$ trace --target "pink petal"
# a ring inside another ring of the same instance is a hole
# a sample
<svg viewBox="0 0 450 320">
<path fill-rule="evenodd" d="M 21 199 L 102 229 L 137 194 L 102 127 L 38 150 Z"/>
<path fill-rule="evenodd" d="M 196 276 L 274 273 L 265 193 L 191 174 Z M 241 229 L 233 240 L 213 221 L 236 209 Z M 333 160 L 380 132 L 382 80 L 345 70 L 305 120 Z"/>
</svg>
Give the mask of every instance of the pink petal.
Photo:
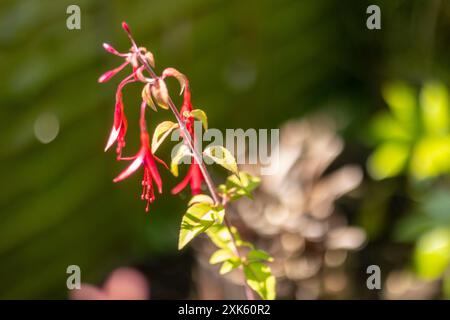
<svg viewBox="0 0 450 320">
<path fill-rule="evenodd" d="M 115 75 L 122 70 L 125 66 L 129 64 L 128 60 L 118 67 L 112 70 L 105 72 L 104 74 L 99 77 L 98 82 L 101 83 L 107 82 L 109 80 Z"/>
<path fill-rule="evenodd" d="M 106 143 L 105 152 L 108 151 L 108 150 L 116 141 L 120 131 L 120 127 L 117 128 L 113 126 L 109 135 L 108 142 Z"/>
<path fill-rule="evenodd" d="M 112 181 L 114 182 L 118 182 L 128 177 L 132 174 L 139 168 L 143 161 L 143 155 L 138 155 L 138 157 L 121 173 Z"/>
</svg>

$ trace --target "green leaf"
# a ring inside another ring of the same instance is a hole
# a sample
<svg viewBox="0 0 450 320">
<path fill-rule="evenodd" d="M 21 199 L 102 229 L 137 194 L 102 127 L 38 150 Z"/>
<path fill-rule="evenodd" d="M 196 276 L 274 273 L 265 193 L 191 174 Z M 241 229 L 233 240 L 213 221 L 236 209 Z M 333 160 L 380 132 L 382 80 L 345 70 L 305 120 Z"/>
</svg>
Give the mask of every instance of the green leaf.
<svg viewBox="0 0 450 320">
<path fill-rule="evenodd" d="M 413 137 L 411 135 L 408 131 L 402 124 L 400 121 L 395 118 L 388 112 L 384 112 L 375 116 L 371 123 L 370 130 L 371 137 L 377 142 L 392 141 L 392 140 L 399 141 L 411 141 Z"/>
<path fill-rule="evenodd" d="M 210 204 L 206 203 L 197 203 L 190 206 L 182 219 L 179 237 L 178 248 L 181 249 L 199 234 L 206 231 L 210 227 L 215 223 L 219 223 L 223 222 L 224 210 L 223 206 L 214 207 Z"/>
<path fill-rule="evenodd" d="M 194 196 L 193 196 L 190 201 L 189 200 L 188 206 L 190 206 L 195 203 L 207 203 L 213 205 L 214 203 L 213 199 L 210 196 L 202 194 L 198 194 Z"/>
<path fill-rule="evenodd" d="M 211 264 L 215 264 L 223 262 L 230 259 L 235 258 L 235 256 L 231 250 L 223 249 L 219 249 L 211 255 L 209 262 Z"/>
<path fill-rule="evenodd" d="M 238 170 L 236 161 L 232 154 L 227 149 L 222 146 L 218 146 L 216 145 L 214 146 L 209 146 L 205 149 L 203 153 L 210 158 L 215 162 L 230 171 L 236 174 L 238 174 Z"/>
<path fill-rule="evenodd" d="M 375 179 L 379 180 L 399 175 L 404 169 L 409 155 L 409 146 L 404 143 L 390 142 L 386 142 L 378 147 L 372 154 L 368 160 L 367 164 L 370 175 Z"/>
<path fill-rule="evenodd" d="M 155 153 L 164 140 L 166 139 L 175 128 L 178 128 L 178 124 L 171 121 L 163 121 L 156 127 L 152 138 L 152 153 Z"/>
<path fill-rule="evenodd" d="M 426 279 L 435 279 L 441 276 L 450 264 L 450 230 L 445 228 L 437 228 L 421 236 L 416 245 L 414 256 L 416 270 L 419 276 Z"/>
<path fill-rule="evenodd" d="M 403 125 L 406 128 L 412 133 L 416 131 L 417 127 L 418 117 L 417 111 L 416 94 L 414 88 L 405 83 L 401 82 L 394 82 L 386 84 L 383 88 L 382 93 L 383 97 L 395 116 Z"/>
<path fill-rule="evenodd" d="M 230 233 L 228 229 L 223 225 L 215 225 L 210 228 L 206 232 L 208 236 L 214 244 L 218 247 L 223 249 L 232 250 L 232 241 Z M 233 227 L 232 226 L 231 230 L 236 239 L 237 234 L 237 230 Z"/>
<path fill-rule="evenodd" d="M 195 109 L 191 111 L 190 110 L 189 115 L 202 122 L 202 124 L 205 130 L 209 129 L 208 128 L 207 114 L 202 110 L 200 109 Z"/>
<path fill-rule="evenodd" d="M 413 177 L 419 180 L 433 177 L 450 172 L 450 136 L 445 136 L 443 137 L 424 137 L 417 142 L 413 150 L 410 166 Z"/>
<path fill-rule="evenodd" d="M 253 176 L 248 173 L 242 171 L 237 175 L 232 175 L 228 177 L 225 185 L 219 186 L 219 191 L 226 194 L 233 200 L 235 200 L 243 196 L 248 196 L 246 197 L 253 198 L 251 193 L 254 189 L 258 187 L 260 183 L 260 177 Z"/>
<path fill-rule="evenodd" d="M 192 156 L 191 151 L 190 153 L 189 147 L 184 144 L 180 144 L 177 148 L 174 155 L 172 156 L 171 163 L 171 170 L 172 174 L 176 177 L 178 176 L 178 165 L 185 156 Z"/>
<path fill-rule="evenodd" d="M 247 255 L 247 259 L 250 261 L 273 261 L 273 258 L 266 252 L 262 250 L 251 250 Z"/>
<path fill-rule="evenodd" d="M 422 114 L 425 130 L 430 134 L 436 135 L 448 133 L 449 127 L 449 101 L 447 87 L 441 83 L 433 82 L 429 83 L 425 84 L 421 91 L 420 97 Z"/>
<path fill-rule="evenodd" d="M 222 276 L 223 275 L 237 268 L 241 265 L 241 261 L 239 260 L 226 260 L 222 265 L 219 272 Z"/>
<path fill-rule="evenodd" d="M 267 300 L 271 300 L 275 299 L 276 293 L 276 281 L 274 276 L 273 276 L 270 268 L 264 264 L 259 262 L 252 262 L 244 266 L 244 272 L 246 279 L 248 285 L 260 295 L 263 299 Z"/>
</svg>

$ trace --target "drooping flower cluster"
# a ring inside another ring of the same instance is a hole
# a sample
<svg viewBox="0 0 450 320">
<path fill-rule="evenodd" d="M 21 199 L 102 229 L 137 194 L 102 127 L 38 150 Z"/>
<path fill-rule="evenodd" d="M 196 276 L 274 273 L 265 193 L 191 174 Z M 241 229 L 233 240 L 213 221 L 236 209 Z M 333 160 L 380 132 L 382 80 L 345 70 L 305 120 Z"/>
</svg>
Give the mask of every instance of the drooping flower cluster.
<svg viewBox="0 0 450 320">
<path fill-rule="evenodd" d="M 183 139 L 191 139 L 195 144 L 194 119 L 190 114 L 192 110 L 191 95 L 188 81 L 185 75 L 173 68 L 166 68 L 159 78 L 152 69 L 155 65 L 153 54 L 145 48 L 137 46 L 126 23 L 121 24 L 131 41 L 132 45 L 128 52 L 124 53 L 119 52 L 109 44 L 103 43 L 104 49 L 108 52 L 124 59 L 122 64 L 100 76 L 98 82 L 105 83 L 129 65 L 132 67 L 132 72 L 119 83 L 116 92 L 115 99 L 114 122 L 105 148 L 105 152 L 116 143 L 117 160 L 131 162 L 126 169 L 117 176 L 113 181 L 118 182 L 127 178 L 141 167 L 145 170 L 142 182 L 143 189 L 141 197 L 146 203 L 146 212 L 149 208 L 149 204 L 155 200 L 154 183 L 159 193 L 162 193 L 162 180 L 156 162 L 160 163 L 167 167 L 163 161 L 154 155 L 154 149 L 147 128 L 145 117 L 147 106 L 156 111 L 156 105 L 164 109 L 169 109 L 169 95 L 164 79 L 168 77 L 174 77 L 179 81 L 184 98 L 182 107 L 180 109 L 180 116 L 188 131 L 190 136 L 183 136 Z M 122 91 L 126 85 L 135 82 L 145 83 L 142 93 L 142 101 L 140 111 L 140 136 L 141 146 L 137 154 L 131 157 L 122 157 L 122 151 L 125 146 L 125 138 L 128 126 L 123 99 Z M 200 193 L 202 183 L 204 179 L 198 164 L 194 159 L 185 178 L 172 190 L 174 194 L 178 193 L 190 183 L 191 189 L 193 195 Z M 144 72 L 150 73 L 145 77 Z M 175 129 L 174 125 L 170 130 Z"/>
</svg>

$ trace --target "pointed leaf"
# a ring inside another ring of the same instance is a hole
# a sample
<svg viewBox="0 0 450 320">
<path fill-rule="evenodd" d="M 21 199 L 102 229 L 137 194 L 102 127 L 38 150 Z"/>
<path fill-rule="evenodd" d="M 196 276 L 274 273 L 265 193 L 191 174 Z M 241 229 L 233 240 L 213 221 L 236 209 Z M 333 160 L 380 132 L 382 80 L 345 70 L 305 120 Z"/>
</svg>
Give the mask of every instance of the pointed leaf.
<svg viewBox="0 0 450 320">
<path fill-rule="evenodd" d="M 172 157 L 171 164 L 171 169 L 172 174 L 176 177 L 178 176 L 178 165 L 185 156 L 192 156 L 189 149 L 185 144 L 181 144 L 177 149 Z"/>
<path fill-rule="evenodd" d="M 198 195 L 193 196 L 190 201 L 189 200 L 188 206 L 190 206 L 195 203 L 207 203 L 213 205 L 214 203 L 213 199 L 210 196 L 202 194 L 198 194 Z"/>
<path fill-rule="evenodd" d="M 238 268 L 241 264 L 240 260 L 226 260 L 222 265 L 219 272 L 222 276 L 223 275 L 233 270 L 234 269 Z"/>
<path fill-rule="evenodd" d="M 260 295 L 263 299 L 267 300 L 271 300 L 275 299 L 276 291 L 276 282 L 275 278 L 272 274 L 271 269 L 267 266 L 259 262 L 253 262 L 244 266 L 244 272 L 248 285 Z"/>
<path fill-rule="evenodd" d="M 236 174 L 238 174 L 238 170 L 236 161 L 232 154 L 227 149 L 222 146 L 218 146 L 216 145 L 214 146 L 209 146 L 204 150 L 204 154 L 209 157 L 215 162 L 230 171 Z"/>
<path fill-rule="evenodd" d="M 205 130 L 209 129 L 208 128 L 207 114 L 202 110 L 200 109 L 195 109 L 191 111 L 190 110 L 189 115 L 202 122 L 202 124 Z"/>
<path fill-rule="evenodd" d="M 232 251 L 224 249 L 219 249 L 210 256 L 209 263 L 211 264 L 215 264 L 223 262 L 232 258 L 235 258 L 235 256 Z"/>
<path fill-rule="evenodd" d="M 262 250 L 252 250 L 248 252 L 247 258 L 248 260 L 252 261 L 273 261 L 273 258 L 266 252 Z"/>
<path fill-rule="evenodd" d="M 178 128 L 178 124 L 171 121 L 163 121 L 156 127 L 153 135 L 152 142 L 152 153 L 155 153 L 164 140 L 167 138 L 174 129 Z"/>
<path fill-rule="evenodd" d="M 433 134 L 446 134 L 449 130 L 449 100 L 447 88 L 442 83 L 428 83 L 422 88 L 420 97 L 422 114 L 425 128 L 428 133 Z"/>
</svg>

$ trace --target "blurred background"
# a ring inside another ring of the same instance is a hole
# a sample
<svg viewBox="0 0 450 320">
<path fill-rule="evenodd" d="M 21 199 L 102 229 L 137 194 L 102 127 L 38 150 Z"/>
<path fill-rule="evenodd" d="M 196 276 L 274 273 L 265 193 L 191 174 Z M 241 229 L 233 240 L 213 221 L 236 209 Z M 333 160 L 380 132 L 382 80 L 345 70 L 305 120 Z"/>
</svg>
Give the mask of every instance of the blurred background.
<svg viewBox="0 0 450 320">
<path fill-rule="evenodd" d="M 121 62 L 101 49 L 104 41 L 124 52 L 130 45 L 119 23 L 127 20 L 139 44 L 154 52 L 157 71 L 173 66 L 190 77 L 194 105 L 207 111 L 211 128 L 281 128 L 281 155 L 290 159 L 276 176 L 264 177 L 254 202 L 240 201 L 228 212 L 243 235 L 276 257 L 272 267 L 278 279 L 279 299 L 435 299 L 450 298 L 450 118 L 448 89 L 450 84 L 450 0 L 333 1 L 329 0 L 234 0 L 96 1 L 4 0 L 0 2 L 0 265 L 0 299 L 67 299 L 66 268 L 70 265 L 80 265 L 82 281 L 100 286 L 117 267 L 128 266 L 139 270 L 151 285 L 151 298 L 241 298 L 243 293 L 235 276 L 217 278 L 217 269 L 207 266 L 210 245 L 201 239 L 179 253 L 177 249 L 178 227 L 190 194 L 173 197 L 168 192 L 177 182 L 168 172 L 163 172 L 165 195 L 159 196 L 147 215 L 140 199 L 140 179 L 137 175 L 117 185 L 111 182 L 124 165 L 115 161 L 115 154 L 102 152 L 113 120 L 114 94 L 118 78 L 99 86 L 97 77 Z M 372 3 L 381 7 L 381 30 L 366 29 L 366 8 Z M 81 9 L 81 30 L 66 29 L 66 7 L 76 3 Z M 378 265 L 381 270 L 381 290 L 367 290 L 367 266 Z M 130 113 L 127 151 L 137 149 L 137 119 Z M 138 87 L 129 86 L 124 93 L 125 106 L 138 106 L 140 95 Z M 213 178 L 220 183 L 226 172 L 211 167 Z M 170 144 L 159 154 L 166 160 L 170 155 Z M 167 115 L 159 112 L 152 121 L 153 125 Z"/>
</svg>

